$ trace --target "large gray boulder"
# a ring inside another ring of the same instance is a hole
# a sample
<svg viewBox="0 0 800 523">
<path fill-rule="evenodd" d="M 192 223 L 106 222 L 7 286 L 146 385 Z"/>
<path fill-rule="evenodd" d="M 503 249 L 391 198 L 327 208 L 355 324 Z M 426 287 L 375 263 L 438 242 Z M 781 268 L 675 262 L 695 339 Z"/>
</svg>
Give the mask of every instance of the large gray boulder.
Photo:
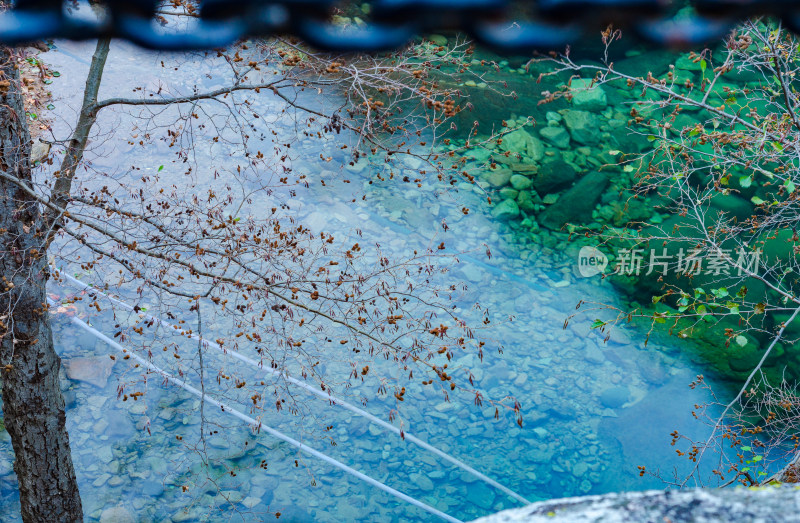
<svg viewBox="0 0 800 523">
<path fill-rule="evenodd" d="M 628 492 L 550 500 L 531 504 L 522 508 L 506 510 L 474 521 L 474 523 L 588 523 L 592 522 L 615 523 L 667 522 L 676 523 L 761 522 L 800 522 L 800 491 L 793 486 L 786 485 L 779 487 L 769 487 L 754 489 L 737 488 L 723 489 L 702 489 L 675 491 L 660 491 Z"/>
</svg>

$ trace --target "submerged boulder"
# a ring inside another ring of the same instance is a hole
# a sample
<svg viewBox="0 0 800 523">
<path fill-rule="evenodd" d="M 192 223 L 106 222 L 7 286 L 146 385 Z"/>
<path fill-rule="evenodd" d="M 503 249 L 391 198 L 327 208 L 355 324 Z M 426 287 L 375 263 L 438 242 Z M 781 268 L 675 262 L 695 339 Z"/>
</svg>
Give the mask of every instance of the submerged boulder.
<svg viewBox="0 0 800 523">
<path fill-rule="evenodd" d="M 498 169 L 491 170 L 486 178 L 486 179 L 493 187 L 498 188 L 502 187 L 508 184 L 511 177 L 513 173 L 510 169 L 506 168 L 496 168 Z"/>
<path fill-rule="evenodd" d="M 533 136 L 523 129 L 518 129 L 503 136 L 500 150 L 513 153 L 518 153 L 531 160 L 538 161 L 544 157 L 544 146 L 541 141 Z"/>
<path fill-rule="evenodd" d="M 571 87 L 573 95 L 572 99 L 574 107 L 578 109 L 582 109 L 595 112 L 604 110 L 608 103 L 606 93 L 604 89 L 597 85 L 592 85 L 592 79 L 573 79 L 571 83 Z"/>
<path fill-rule="evenodd" d="M 548 126 L 541 129 L 539 133 L 543 140 L 550 143 L 556 147 L 562 149 L 569 147 L 570 141 L 570 137 L 567 131 L 560 126 L 556 125 L 557 126 Z"/>
<path fill-rule="evenodd" d="M 533 186 L 539 194 L 545 194 L 554 192 L 570 185 L 575 179 L 577 175 L 575 168 L 571 165 L 564 161 L 559 159 L 543 163 L 541 168 L 532 179 Z"/>
<path fill-rule="evenodd" d="M 584 176 L 571 188 L 563 193 L 556 203 L 549 207 L 538 216 L 539 223 L 553 230 L 558 230 L 568 223 L 584 223 L 591 220 L 593 209 L 609 182 L 607 175 L 600 172 L 591 172 Z"/>
<path fill-rule="evenodd" d="M 581 144 L 590 145 L 598 143 L 600 138 L 599 120 L 595 115 L 587 111 L 579 110 L 568 110 L 564 112 L 564 120 L 569 133 L 573 140 Z"/>
<path fill-rule="evenodd" d="M 503 201 L 493 209 L 491 213 L 494 218 L 500 220 L 508 220 L 514 218 L 519 215 L 519 207 L 515 201 L 511 199 L 503 200 Z"/>
<path fill-rule="evenodd" d="M 110 507 L 103 510 L 100 516 L 100 523 L 134 523 L 136 520 L 132 514 L 125 508 L 118 506 L 116 507 Z"/>
<path fill-rule="evenodd" d="M 104 388 L 111 373 L 115 362 L 107 357 L 78 357 L 64 360 L 64 366 L 67 377 L 72 380 L 87 382 L 100 388 Z"/>
</svg>

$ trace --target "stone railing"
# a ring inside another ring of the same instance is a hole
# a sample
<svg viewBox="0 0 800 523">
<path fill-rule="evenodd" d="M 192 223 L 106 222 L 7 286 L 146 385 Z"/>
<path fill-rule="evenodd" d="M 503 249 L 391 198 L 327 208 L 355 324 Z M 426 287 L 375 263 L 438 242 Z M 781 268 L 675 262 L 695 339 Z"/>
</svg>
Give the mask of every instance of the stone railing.
<svg viewBox="0 0 800 523">
<path fill-rule="evenodd" d="M 618 523 L 664 522 L 675 523 L 687 522 L 700 523 L 744 521 L 785 522 L 800 522 L 800 487 L 784 485 L 779 487 L 716 489 L 698 489 L 694 490 L 629 492 L 559 499 L 535 503 L 523 508 L 506 510 L 474 521 L 473 523 L 587 523 L 591 522 Z"/>
</svg>

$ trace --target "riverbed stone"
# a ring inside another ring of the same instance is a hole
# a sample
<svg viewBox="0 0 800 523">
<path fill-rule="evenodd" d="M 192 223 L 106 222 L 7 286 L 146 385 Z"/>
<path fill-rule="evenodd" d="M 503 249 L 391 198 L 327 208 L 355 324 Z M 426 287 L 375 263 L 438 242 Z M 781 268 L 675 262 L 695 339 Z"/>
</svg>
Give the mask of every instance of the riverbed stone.
<svg viewBox="0 0 800 523">
<path fill-rule="evenodd" d="M 557 203 L 549 207 L 538 216 L 539 223 L 553 230 L 558 230 L 568 223 L 583 223 L 591 220 L 592 211 L 609 182 L 607 175 L 600 172 L 591 172 L 583 177 L 571 188 L 562 194 Z"/>
<path fill-rule="evenodd" d="M 530 178 L 526 176 L 518 174 L 515 174 L 510 177 L 511 186 L 515 189 L 519 191 L 523 191 L 529 189 L 533 184 Z"/>
<path fill-rule="evenodd" d="M 544 146 L 540 140 L 523 129 L 518 129 L 502 137 L 502 142 L 500 146 L 501 150 L 507 152 L 518 153 L 533 161 L 540 161 L 544 156 Z"/>
<path fill-rule="evenodd" d="M 505 168 L 496 168 L 498 169 L 491 170 L 489 174 L 486 179 L 493 187 L 499 188 L 504 186 L 508 184 L 511 177 L 513 173 L 511 169 Z"/>
<path fill-rule="evenodd" d="M 508 199 L 503 201 L 493 209 L 491 213 L 494 218 L 500 220 L 507 220 L 515 218 L 519 215 L 519 208 L 517 204 L 514 200 Z"/>
<path fill-rule="evenodd" d="M 575 180 L 577 173 L 573 166 L 563 160 L 557 159 L 543 163 L 539 171 L 532 179 L 532 185 L 540 195 L 553 192 L 569 186 Z"/>
<path fill-rule="evenodd" d="M 500 198 L 504 200 L 515 200 L 519 194 L 518 190 L 508 186 L 504 187 L 498 191 Z"/>
<path fill-rule="evenodd" d="M 111 374 L 115 361 L 107 357 L 79 357 L 64 360 L 64 368 L 68 379 L 89 383 L 100 388 L 104 388 Z"/>
<path fill-rule="evenodd" d="M 539 199 L 538 193 L 534 199 L 534 193 L 530 191 L 520 191 L 516 201 L 518 205 L 519 209 L 527 213 L 533 213 L 536 209 L 536 200 Z"/>
<path fill-rule="evenodd" d="M 608 104 L 606 93 L 602 87 L 596 85 L 592 86 L 592 79 L 573 79 L 570 86 L 572 90 L 572 101 L 575 108 L 595 112 L 602 111 Z"/>
<path fill-rule="evenodd" d="M 135 523 L 136 520 L 130 511 L 122 507 L 111 507 L 104 509 L 100 516 L 100 523 Z"/>
<path fill-rule="evenodd" d="M 565 149 L 569 147 L 570 141 L 569 133 L 561 126 L 548 126 L 542 128 L 540 131 L 540 135 L 544 141 L 550 143 L 558 148 Z"/>
<path fill-rule="evenodd" d="M 489 486 L 482 482 L 475 482 L 467 487 L 467 498 L 476 505 L 486 510 L 491 509 L 494 504 L 495 498 L 495 493 Z"/>
<path fill-rule="evenodd" d="M 615 386 L 607 388 L 600 393 L 599 398 L 600 403 L 606 408 L 617 409 L 626 403 L 630 397 L 630 392 L 628 388 L 623 386 Z"/>
<path fill-rule="evenodd" d="M 409 478 L 414 485 L 419 489 L 425 491 L 432 491 L 434 487 L 433 481 L 424 474 L 420 473 L 413 473 L 409 475 Z"/>
<path fill-rule="evenodd" d="M 564 120 L 569 133 L 573 140 L 581 144 L 590 145 L 597 143 L 600 139 L 599 124 L 598 118 L 593 114 L 587 111 L 579 110 L 566 110 L 564 113 Z"/>
</svg>

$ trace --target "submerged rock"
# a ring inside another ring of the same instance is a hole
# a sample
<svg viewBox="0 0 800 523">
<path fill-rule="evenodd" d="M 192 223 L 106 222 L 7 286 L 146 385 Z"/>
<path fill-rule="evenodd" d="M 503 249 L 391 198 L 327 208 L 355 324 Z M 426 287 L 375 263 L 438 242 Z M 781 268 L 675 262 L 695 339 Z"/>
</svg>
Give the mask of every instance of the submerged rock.
<svg viewBox="0 0 800 523">
<path fill-rule="evenodd" d="M 597 143 L 600 137 L 599 128 L 599 120 L 595 115 L 587 111 L 577 110 L 566 110 L 564 116 L 565 124 L 572 139 L 581 144 L 590 145 Z"/>
<path fill-rule="evenodd" d="M 570 143 L 570 136 L 566 130 L 559 126 L 548 126 L 540 129 L 540 135 L 544 141 L 551 143 L 557 148 L 566 149 Z"/>
<path fill-rule="evenodd" d="M 592 211 L 609 182 L 608 178 L 604 173 L 593 172 L 584 176 L 571 188 L 562 194 L 557 203 L 549 207 L 538 216 L 539 223 L 553 230 L 558 230 L 568 223 L 582 223 L 591 219 Z"/>
<path fill-rule="evenodd" d="M 531 135 L 523 129 L 518 129 L 502 137 L 501 150 L 520 154 L 534 161 L 540 161 L 544 156 L 544 146 L 540 140 Z"/>
<path fill-rule="evenodd" d="M 537 204 L 541 203 L 541 199 L 537 193 L 530 191 L 526 191 L 522 190 L 519 194 L 516 201 L 518 205 L 521 210 L 527 213 L 531 213 L 535 211 Z"/>
<path fill-rule="evenodd" d="M 563 160 L 558 159 L 544 163 L 539 171 L 532 179 L 532 184 L 538 193 L 543 194 L 550 193 L 570 185 L 575 179 L 577 175 L 575 168 Z"/>
<path fill-rule="evenodd" d="M 515 189 L 519 191 L 523 191 L 529 189 L 534 184 L 529 177 L 519 174 L 515 174 L 510 177 L 511 186 Z"/>
<path fill-rule="evenodd" d="M 487 510 L 491 509 L 494 504 L 495 498 L 495 494 L 491 487 L 482 482 L 475 482 L 469 486 L 467 495 L 468 499 L 478 506 Z"/>
<path fill-rule="evenodd" d="M 630 397 L 630 392 L 627 387 L 619 386 L 611 387 L 604 390 L 600 393 L 599 400 L 602 405 L 607 408 L 616 409 L 627 403 Z"/>
<path fill-rule="evenodd" d="M 571 87 L 573 91 L 572 101 L 575 108 L 596 112 L 601 111 L 608 105 L 607 97 L 605 91 L 602 87 L 596 85 L 592 86 L 592 79 L 573 79 L 571 83 Z"/>
<path fill-rule="evenodd" d="M 419 473 L 413 473 L 408 477 L 415 486 L 419 489 L 426 492 L 432 491 L 434 489 L 434 485 L 432 481 L 426 475 Z"/>
<path fill-rule="evenodd" d="M 519 208 L 517 204 L 514 200 L 509 199 L 503 201 L 493 209 L 491 213 L 494 218 L 500 220 L 506 220 L 514 218 L 519 215 Z"/>
<path fill-rule="evenodd" d="M 499 168 L 491 171 L 486 179 L 493 187 L 499 188 L 504 186 L 508 184 L 510 179 L 512 176 L 512 171 L 507 168 Z"/>
<path fill-rule="evenodd" d="M 135 523 L 136 520 L 130 511 L 122 507 L 113 507 L 104 509 L 100 516 L 100 523 Z"/>
<path fill-rule="evenodd" d="M 105 387 L 114 365 L 115 361 L 107 357 L 80 357 L 68 359 L 64 361 L 64 367 L 66 374 L 69 379 L 86 382 L 101 388 Z"/>
</svg>

